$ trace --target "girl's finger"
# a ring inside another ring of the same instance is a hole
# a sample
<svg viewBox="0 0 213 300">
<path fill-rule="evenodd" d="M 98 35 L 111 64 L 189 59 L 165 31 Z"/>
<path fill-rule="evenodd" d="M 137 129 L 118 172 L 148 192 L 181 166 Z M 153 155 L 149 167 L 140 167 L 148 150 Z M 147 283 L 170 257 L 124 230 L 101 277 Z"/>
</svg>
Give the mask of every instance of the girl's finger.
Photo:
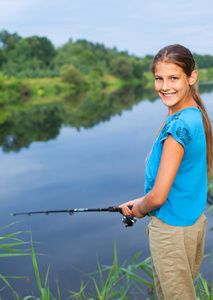
<svg viewBox="0 0 213 300">
<path fill-rule="evenodd" d="M 133 216 L 134 216 L 132 212 L 129 208 L 128 206 L 124 206 L 123 208 L 122 206 L 122 212 L 124 215 Z"/>
</svg>

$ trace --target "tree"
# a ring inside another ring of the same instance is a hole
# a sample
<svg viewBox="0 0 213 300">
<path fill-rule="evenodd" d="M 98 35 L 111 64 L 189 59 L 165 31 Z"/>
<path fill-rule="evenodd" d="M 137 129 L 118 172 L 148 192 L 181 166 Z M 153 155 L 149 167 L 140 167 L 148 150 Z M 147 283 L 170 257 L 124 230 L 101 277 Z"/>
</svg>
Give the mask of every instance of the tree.
<svg viewBox="0 0 213 300">
<path fill-rule="evenodd" d="M 11 34 L 6 31 L 7 30 L 2 30 L 0 33 L 0 48 L 2 48 L 4 50 L 8 51 L 15 48 L 15 44 L 17 43 L 20 38 L 17 33 Z"/>
<path fill-rule="evenodd" d="M 7 61 L 7 58 L 4 50 L 0 49 L 0 67 L 1 67 L 3 66 L 1 65 Z"/>
<path fill-rule="evenodd" d="M 110 70 L 111 74 L 116 76 L 124 80 L 128 80 L 128 79 L 132 78 L 133 74 L 133 68 L 132 63 L 128 60 L 130 59 L 121 56 L 113 59 L 110 64 Z"/>
<path fill-rule="evenodd" d="M 0 33 L 0 47 L 5 50 L 6 50 L 7 46 L 7 42 L 9 35 L 9 34 L 6 30 L 2 30 Z"/>
<path fill-rule="evenodd" d="M 21 63 L 25 63 L 27 60 L 32 59 L 32 50 L 29 44 L 26 40 L 27 39 L 20 39 L 17 43 L 15 49 L 9 51 L 8 55 L 8 59 L 13 61 L 16 62 Z"/>
<path fill-rule="evenodd" d="M 137 79 L 141 79 L 143 76 L 144 65 L 143 64 L 141 61 L 133 61 L 132 63 L 133 69 L 133 73 L 134 77 L 139 78 Z"/>
<path fill-rule="evenodd" d="M 213 67 L 213 56 L 207 55 L 201 55 L 194 53 L 193 55 L 195 60 L 197 64 L 200 69 Z"/>
<path fill-rule="evenodd" d="M 50 41 L 45 37 L 42 37 L 34 36 L 32 37 L 26 38 L 26 40 L 29 44 L 31 46 L 32 56 L 37 58 L 42 61 L 48 66 L 56 54 L 55 48 L 54 47 Z"/>
<path fill-rule="evenodd" d="M 146 55 L 144 59 L 143 58 L 144 67 L 144 71 L 150 72 L 151 71 L 151 67 L 153 62 L 154 56 L 150 55 Z"/>
<path fill-rule="evenodd" d="M 61 69 L 61 77 L 64 82 L 72 83 L 77 84 L 77 85 L 82 84 L 86 82 L 84 75 L 77 69 L 72 65 L 63 65 Z"/>
</svg>

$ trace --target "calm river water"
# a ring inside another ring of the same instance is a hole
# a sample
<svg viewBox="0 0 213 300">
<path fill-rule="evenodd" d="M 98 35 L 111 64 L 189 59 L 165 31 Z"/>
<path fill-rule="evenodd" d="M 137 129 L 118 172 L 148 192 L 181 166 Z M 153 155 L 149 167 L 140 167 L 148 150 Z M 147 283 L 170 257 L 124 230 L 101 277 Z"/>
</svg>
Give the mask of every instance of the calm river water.
<svg viewBox="0 0 213 300">
<path fill-rule="evenodd" d="M 82 279 L 85 283 L 89 280 L 79 270 L 85 273 L 89 273 L 97 270 L 97 258 L 101 265 L 112 265 L 114 252 L 114 240 L 117 245 L 118 258 L 120 266 L 125 260 L 131 260 L 135 254 L 141 251 L 140 260 L 149 257 L 148 239 L 146 233 L 146 228 L 149 221 L 148 217 L 137 221 L 133 228 L 126 228 L 121 220 L 122 216 L 118 213 L 77 213 L 73 215 L 65 214 L 39 215 L 10 217 L 10 212 L 80 208 L 106 207 L 119 204 L 143 195 L 145 166 L 144 162 L 155 138 L 157 130 L 166 116 L 167 110 L 156 96 L 137 96 L 133 93 L 128 95 L 123 91 L 111 97 L 102 96 L 102 102 L 98 97 L 82 97 L 78 100 L 72 98 L 64 100 L 63 107 L 54 103 L 54 108 L 49 109 L 48 105 L 29 109 L 24 109 L 1 122 L 0 131 L 1 150 L 0 155 L 1 166 L 0 170 L 1 228 L 13 222 L 17 222 L 8 228 L 1 230 L 1 235 L 21 230 L 28 230 L 32 232 L 32 240 L 40 243 L 34 245 L 36 253 L 42 253 L 42 256 L 37 256 L 40 273 L 45 273 L 50 266 L 50 288 L 57 295 L 55 281 L 57 277 L 63 300 L 70 295 L 70 291 L 79 291 Z M 27 276 L 29 280 L 29 285 L 26 278 L 10 280 L 11 284 L 17 292 L 23 296 L 32 295 L 32 291 L 38 296 L 32 262 L 30 257 L 8 257 L 1 260 L 1 274 L 15 276 Z M 213 120 L 213 88 L 201 89 L 203 99 L 210 116 Z M 212 248 L 212 238 L 213 216 L 211 212 L 207 212 L 208 220 L 205 254 L 211 254 Z M 209 279 L 211 269 L 209 255 L 204 260 L 201 271 L 205 278 Z M 3 299 L 13 299 L 10 289 L 6 287 L 0 294 Z M 30 241 L 30 234 L 26 233 L 22 237 L 25 241 Z M 0 281 L 0 289 L 4 284 Z"/>
</svg>

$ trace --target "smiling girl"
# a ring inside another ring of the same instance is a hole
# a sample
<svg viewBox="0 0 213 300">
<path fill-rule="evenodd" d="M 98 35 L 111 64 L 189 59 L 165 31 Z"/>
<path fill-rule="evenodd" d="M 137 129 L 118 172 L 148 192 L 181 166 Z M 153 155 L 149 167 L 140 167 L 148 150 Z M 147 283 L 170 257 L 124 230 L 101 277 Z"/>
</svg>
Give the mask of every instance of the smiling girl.
<svg viewBox="0 0 213 300">
<path fill-rule="evenodd" d="M 156 140 L 153 146 L 146 165 L 145 182 L 145 196 L 128 202 L 121 205 L 123 214 L 140 218 L 150 215 L 150 222 L 147 229 L 149 240 L 153 272 L 157 294 L 160 300 L 197 300 L 193 283 L 202 263 L 204 252 L 206 218 L 203 212 L 205 208 L 207 195 L 207 177 L 211 178 L 213 167 L 213 144 L 211 124 L 200 96 L 195 86 L 198 74 L 195 68 L 195 62 L 191 52 L 186 48 L 178 44 L 165 47 L 158 52 L 154 59 L 152 69 L 155 79 L 155 88 L 162 101 L 168 108 L 168 116 L 160 129 Z"/>
</svg>

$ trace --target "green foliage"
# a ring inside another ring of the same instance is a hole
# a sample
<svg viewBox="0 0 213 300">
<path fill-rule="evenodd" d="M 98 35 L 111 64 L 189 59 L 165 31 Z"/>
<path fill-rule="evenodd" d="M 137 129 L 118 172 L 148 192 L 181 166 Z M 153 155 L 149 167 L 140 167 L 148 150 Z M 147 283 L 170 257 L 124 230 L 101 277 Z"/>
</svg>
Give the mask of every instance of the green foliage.
<svg viewBox="0 0 213 300">
<path fill-rule="evenodd" d="M 15 48 L 15 45 L 20 38 L 17 34 L 18 33 L 11 34 L 6 31 L 7 30 L 2 30 L 0 33 L 0 48 L 2 48 L 4 50 L 8 51 Z"/>
<path fill-rule="evenodd" d="M 197 299 L 205 300 L 209 300 L 213 299 L 213 283 L 209 283 L 202 277 L 200 273 L 199 272 L 195 282 L 195 288 L 196 294 L 199 298 Z"/>
<path fill-rule="evenodd" d="M 32 256 L 32 261 L 34 269 L 40 297 L 38 298 L 34 296 L 27 296 L 23 298 L 19 296 L 17 292 L 13 288 L 8 279 L 19 279 L 24 277 L 5 276 L 0 273 L 0 279 L 5 285 L 1 290 L 8 287 L 10 289 L 15 300 L 26 300 L 30 299 L 37 300 L 57 300 L 55 299 L 61 300 L 60 291 L 57 280 L 56 282 L 57 288 L 57 294 L 58 292 L 57 298 L 53 296 L 50 290 L 49 285 L 49 267 L 45 277 L 41 278 L 39 271 L 35 252 L 34 250 L 32 238 L 31 237 L 31 242 L 25 242 L 18 237 L 24 233 L 28 233 L 28 231 L 19 231 L 14 233 L 8 234 L 0 238 L 0 258 L 16 256 L 24 256 L 28 255 Z M 27 244 L 31 244 L 31 248 L 27 249 L 19 248 L 22 246 L 29 245 Z M 0 229 L 1 230 L 6 229 L 8 226 L 5 227 Z M 9 226 L 13 225 L 16 223 L 11 223 Z"/>
<path fill-rule="evenodd" d="M 78 85 L 82 84 L 86 82 L 84 75 L 77 69 L 72 65 L 63 65 L 61 69 L 61 77 L 64 82 L 73 83 Z"/>
<path fill-rule="evenodd" d="M 74 43 L 70 40 L 67 44 L 57 50 L 57 54 L 52 62 L 51 67 L 54 68 L 61 66 L 65 64 L 72 64 L 84 74 L 88 74 L 94 68 L 98 67 L 102 69 L 106 72 L 108 63 L 108 55 L 107 57 L 108 51 L 104 47 L 98 44 L 93 44 L 84 40 L 79 40 Z"/>
<path fill-rule="evenodd" d="M 2 67 L 3 63 L 6 63 L 7 59 L 7 58 L 6 54 L 4 50 L 0 49 L 0 67 Z"/>
<path fill-rule="evenodd" d="M 52 298 L 51 295 L 49 287 L 48 279 L 49 273 L 49 268 L 48 268 L 43 285 L 42 282 L 39 272 L 37 261 L 32 241 L 31 240 L 32 250 L 32 257 L 33 265 L 36 277 L 38 288 L 40 294 L 40 298 L 37 298 L 37 300 L 48 300 Z M 35 299 L 34 296 L 33 298 Z"/>
<path fill-rule="evenodd" d="M 104 76 L 104 72 L 103 69 L 97 67 L 93 69 L 92 69 L 90 73 L 88 74 L 88 78 L 93 79 L 99 79 Z"/>
<path fill-rule="evenodd" d="M 0 237 L 0 259 L 17 256 L 27 256 L 31 255 L 31 249 L 25 248 L 22 247 L 25 246 L 29 244 L 29 242 L 26 242 L 19 238 L 23 235 L 23 234 L 29 232 L 27 231 L 16 231 L 18 232 L 10 233 Z M 16 299 L 20 299 L 18 295 L 14 290 L 8 280 L 10 278 L 24 278 L 22 277 L 7 276 L 0 273 L 0 278 L 1 280 L 5 285 L 1 290 L 4 288 L 9 287 Z M 2 228 L 0 228 L 0 230 L 5 230 L 10 226 L 11 226 L 17 223 L 13 223 L 9 225 Z"/>
<path fill-rule="evenodd" d="M 16 44 L 16 45 L 14 49 L 9 51 L 7 55 L 8 59 L 14 62 L 21 64 L 30 59 L 33 57 L 32 53 L 32 49 L 30 45 L 27 41 L 26 39 L 20 39 Z"/>
<path fill-rule="evenodd" d="M 211 67 L 207 69 L 200 69 L 198 75 L 199 73 L 199 81 L 209 81 L 213 82 L 213 67 Z"/>
<path fill-rule="evenodd" d="M 41 37 L 35 36 L 23 39 L 16 34 L 17 33 L 11 34 L 4 30 L 0 32 L 0 65 L 4 74 L 11 76 L 22 77 L 26 76 L 27 78 L 30 74 L 30 77 L 38 77 L 38 71 L 38 70 L 42 70 L 49 69 L 50 63 L 56 54 L 56 50 L 50 41 L 45 37 Z M 31 75 L 29 72 L 31 69 Z"/>
<path fill-rule="evenodd" d="M 206 69 L 212 67 L 213 67 L 213 56 L 209 55 L 201 55 L 194 53 L 193 55 L 197 65 L 199 69 Z"/>
<path fill-rule="evenodd" d="M 27 86 L 22 80 L 12 77 L 11 80 L 8 81 L 6 77 L 1 75 L 1 72 L 0 74 L 0 88 L 1 86 L 0 95 L 0 104 L 3 106 L 13 104 L 19 102 L 21 105 L 21 102 L 23 99 L 27 91 L 28 91 L 28 95 L 30 92 Z"/>
<path fill-rule="evenodd" d="M 2 89 L 5 81 L 6 79 L 2 72 L 0 72 L 0 88 Z"/>
<path fill-rule="evenodd" d="M 71 39 L 61 47 L 55 49 L 51 42 L 45 37 L 34 36 L 25 38 L 20 37 L 17 33 L 11 34 L 5 30 L 0 31 L 0 66 L 4 74 L 21 78 L 33 78 L 56 77 L 60 76 L 60 70 L 63 65 L 72 65 L 84 75 L 88 75 L 92 81 L 101 79 L 97 73 L 92 71 L 99 69 L 103 71 L 106 75 L 110 73 L 123 80 L 130 80 L 133 78 L 144 80 L 144 72 L 150 72 L 153 59 L 153 55 L 146 55 L 143 59 L 130 54 L 126 51 L 119 52 L 115 46 L 113 49 L 107 48 L 102 44 L 90 42 L 84 39 L 78 40 L 74 43 Z M 207 55 L 202 55 L 194 54 L 195 59 L 199 69 L 213 68 L 213 56 Z M 207 74 L 201 74 L 201 80 L 213 80 L 211 69 Z"/>
<path fill-rule="evenodd" d="M 131 295 L 137 291 L 140 295 L 145 293 L 142 287 L 150 287 L 150 299 L 155 299 L 153 279 L 151 264 L 151 258 L 148 258 L 143 261 L 136 262 L 140 255 L 140 253 L 136 254 L 133 258 L 130 264 L 126 267 L 127 262 L 124 262 L 119 268 L 117 253 L 116 243 L 114 243 L 114 261 L 112 266 L 107 266 L 101 267 L 97 260 L 98 267 L 98 271 L 90 274 L 85 275 L 91 279 L 86 285 L 82 284 L 79 292 L 73 294 L 72 299 L 91 299 L 95 300 L 101 299 L 105 300 L 110 299 L 114 300 L 115 299 L 125 300 L 130 299 Z M 90 281 L 92 281 L 92 284 L 90 284 L 91 293 L 85 291 Z M 143 279 L 143 275 L 146 275 L 151 281 Z M 141 275 L 137 275 L 139 271 L 142 271 Z M 96 278 L 98 274 L 99 279 Z"/>
<path fill-rule="evenodd" d="M 4 74 L 21 78 L 25 77 L 28 78 L 54 77 L 60 75 L 60 70 L 63 65 L 72 65 L 83 74 L 86 75 L 90 74 L 92 80 L 100 78 L 92 71 L 98 69 L 107 74 L 110 72 L 110 66 L 113 60 L 119 57 L 125 61 L 122 65 L 123 71 L 118 76 L 121 78 L 126 80 L 133 77 L 138 79 L 142 78 L 142 74 L 146 69 L 149 58 L 138 58 L 134 56 L 129 56 L 127 52 L 118 52 L 115 46 L 113 49 L 107 48 L 102 44 L 97 43 L 95 44 L 84 39 L 74 42 L 70 39 L 64 46 L 55 49 L 49 40 L 45 37 L 40 37 L 36 36 L 25 38 L 19 37 L 16 33 L 11 34 L 4 30 L 0 32 L 0 65 Z"/>
<path fill-rule="evenodd" d="M 103 300 L 112 299 L 129 299 L 129 296 L 134 289 L 142 293 L 144 293 L 139 284 L 144 284 L 153 288 L 154 289 L 153 279 L 150 262 L 150 258 L 138 263 L 135 263 L 141 253 L 134 256 L 131 263 L 128 267 L 125 267 L 126 263 L 125 261 L 120 268 L 118 264 L 116 244 L 115 242 L 114 247 L 114 262 L 112 266 L 101 267 L 98 261 L 98 271 L 94 273 L 87 275 L 93 282 L 95 289 L 90 298 L 86 296 L 85 290 L 89 283 L 85 285 L 81 285 L 80 291 L 67 298 L 67 299 L 105 299 Z M 0 238 L 0 249 L 7 253 L 0 253 L 0 257 L 23 255 L 31 255 L 34 270 L 38 288 L 39 297 L 29 295 L 23 298 L 23 300 L 31 299 L 38 300 L 52 300 L 56 299 L 51 292 L 49 286 L 49 267 L 45 276 L 41 276 L 39 270 L 35 252 L 34 249 L 32 239 L 31 240 L 31 249 L 21 250 L 16 248 L 30 243 L 29 242 L 25 242 L 17 238 L 18 235 L 23 234 L 23 232 L 16 232 Z M 12 291 L 15 300 L 21 300 L 21 297 L 14 290 L 6 277 L 0 274 L 0 278 L 8 288 Z M 144 279 L 135 273 L 138 269 L 151 279 L 151 282 Z M 61 293 L 57 282 L 56 280 L 57 290 L 57 299 L 61 300 Z M 109 272 L 106 281 L 104 281 L 104 272 Z M 99 274 L 99 282 L 94 276 L 95 274 Z M 7 240 L 12 240 L 12 243 L 8 243 Z"/>
<path fill-rule="evenodd" d="M 210 180 L 208 182 L 208 191 L 209 193 L 213 193 L 213 175 Z"/>
<path fill-rule="evenodd" d="M 14 233 L 13 233 L 0 237 L 0 258 L 7 257 L 16 256 L 31 255 L 31 253 L 29 253 L 30 249 L 19 249 L 20 246 L 25 245 L 30 243 L 28 242 L 24 242 L 18 237 L 24 233 L 29 232 L 27 231 L 19 231 Z M 17 223 L 13 223 L 9 225 L 2 228 L 0 228 L 0 230 L 4 230 L 10 226 L 11 226 Z"/>
<path fill-rule="evenodd" d="M 132 63 L 133 71 L 133 76 L 136 78 L 141 79 L 143 75 L 144 69 L 144 67 L 143 62 L 139 61 L 138 63 L 135 59 Z"/>
<path fill-rule="evenodd" d="M 36 57 L 39 60 L 43 61 L 46 64 L 44 65 L 49 65 L 51 61 L 54 57 L 56 54 L 55 48 L 54 47 L 50 41 L 45 37 L 42 37 L 34 36 L 32 37 L 26 38 L 26 40 L 28 43 L 31 49 L 32 55 L 32 57 Z"/>
<path fill-rule="evenodd" d="M 110 72 L 111 74 L 120 78 L 124 80 L 128 80 L 132 78 L 133 76 L 133 68 L 132 64 L 129 59 L 121 56 L 113 59 L 110 64 Z"/>
<path fill-rule="evenodd" d="M 150 55 L 146 55 L 143 61 L 144 67 L 144 71 L 147 72 L 151 72 L 152 63 L 154 58 L 154 56 Z"/>
<path fill-rule="evenodd" d="M 118 261 L 116 243 L 114 243 L 114 260 L 112 266 L 101 266 L 97 260 L 98 270 L 90 274 L 85 274 L 89 279 L 86 285 L 82 282 L 79 292 L 72 292 L 72 295 L 66 299 L 85 300 L 92 300 L 99 299 L 106 300 L 110 299 L 114 300 L 118 299 L 123 300 L 135 299 L 136 292 L 140 296 L 146 294 L 143 287 L 147 287 L 148 292 L 148 296 L 147 300 L 156 299 L 155 288 L 153 281 L 153 277 L 150 257 L 142 261 L 138 261 L 141 253 L 137 253 L 133 258 L 129 265 L 126 260 L 120 267 Z M 30 299 L 37 300 L 61 300 L 61 292 L 57 281 L 56 279 L 57 293 L 57 298 L 51 293 L 49 285 L 49 267 L 45 276 L 40 274 L 35 251 L 34 250 L 32 238 L 31 237 L 31 242 L 26 242 L 19 238 L 19 236 L 27 232 L 19 231 L 18 232 L 7 234 L 0 238 L 0 258 L 15 256 L 22 256 L 31 255 L 34 270 L 38 288 L 39 297 L 30 295 L 23 298 L 19 296 L 10 283 L 10 278 L 24 278 L 22 277 L 5 276 L 0 273 L 0 279 L 5 286 L 2 288 L 9 288 L 15 300 L 26 300 Z M 195 281 L 195 289 L 197 297 L 201 300 L 211 300 L 213 296 L 213 286 L 212 282 L 207 282 L 200 273 L 199 273 Z M 26 249 L 22 247 L 31 243 L 31 249 Z M 10 225 L 0 229 L 3 230 L 16 223 L 9 224 Z M 143 278 L 144 276 L 150 280 L 148 280 Z M 88 290 L 90 287 L 90 293 Z"/>
</svg>

